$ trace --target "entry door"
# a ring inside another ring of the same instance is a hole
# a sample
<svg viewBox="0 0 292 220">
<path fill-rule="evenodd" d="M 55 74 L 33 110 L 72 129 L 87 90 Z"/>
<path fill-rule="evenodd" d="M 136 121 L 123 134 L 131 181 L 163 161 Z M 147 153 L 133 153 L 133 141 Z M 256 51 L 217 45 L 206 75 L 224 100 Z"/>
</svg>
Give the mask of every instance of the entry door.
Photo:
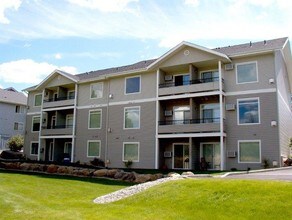
<svg viewBox="0 0 292 220">
<path fill-rule="evenodd" d="M 190 107 L 188 106 L 176 106 L 178 107 L 174 107 L 174 111 L 173 118 L 175 124 L 186 124 L 188 119 L 190 119 Z"/>
<path fill-rule="evenodd" d="M 203 156 L 208 164 L 208 167 L 209 169 L 220 170 L 220 144 L 218 143 L 203 143 L 202 146 L 202 158 Z"/>
<path fill-rule="evenodd" d="M 190 144 L 174 144 L 173 147 L 173 169 L 189 169 L 190 160 L 189 145 Z"/>
</svg>

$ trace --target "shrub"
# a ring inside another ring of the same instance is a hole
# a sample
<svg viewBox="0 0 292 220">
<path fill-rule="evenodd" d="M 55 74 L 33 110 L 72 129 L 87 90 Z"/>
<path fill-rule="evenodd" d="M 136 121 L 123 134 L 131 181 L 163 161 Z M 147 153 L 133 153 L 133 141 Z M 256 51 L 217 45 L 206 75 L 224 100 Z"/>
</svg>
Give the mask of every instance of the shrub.
<svg viewBox="0 0 292 220">
<path fill-rule="evenodd" d="M 23 136 L 19 135 L 17 135 L 12 137 L 8 140 L 7 144 L 10 150 L 15 152 L 19 152 L 23 147 L 24 143 L 24 139 Z"/>
<path fill-rule="evenodd" d="M 105 165 L 104 161 L 100 159 L 96 158 L 95 158 L 91 161 L 90 162 L 91 164 L 95 166 L 97 166 L 104 167 Z"/>
</svg>

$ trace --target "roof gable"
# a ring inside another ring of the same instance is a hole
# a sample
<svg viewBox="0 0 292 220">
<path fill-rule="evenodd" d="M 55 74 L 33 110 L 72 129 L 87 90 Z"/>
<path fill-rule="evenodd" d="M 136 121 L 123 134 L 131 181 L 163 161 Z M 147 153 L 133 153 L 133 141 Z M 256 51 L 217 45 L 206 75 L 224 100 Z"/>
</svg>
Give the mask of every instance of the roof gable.
<svg viewBox="0 0 292 220">
<path fill-rule="evenodd" d="M 18 90 L 13 91 L 5 89 L 0 89 L 0 102 L 8 103 L 12 104 L 27 105 L 27 98 L 23 93 L 19 92 L 16 91 Z"/>
</svg>

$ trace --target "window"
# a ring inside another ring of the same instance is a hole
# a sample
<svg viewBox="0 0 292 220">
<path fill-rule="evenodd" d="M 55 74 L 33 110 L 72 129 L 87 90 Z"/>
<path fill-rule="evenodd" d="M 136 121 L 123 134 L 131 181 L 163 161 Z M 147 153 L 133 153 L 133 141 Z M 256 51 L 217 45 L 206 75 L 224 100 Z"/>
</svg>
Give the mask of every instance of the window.
<svg viewBox="0 0 292 220">
<path fill-rule="evenodd" d="M 36 96 L 35 94 L 34 101 L 34 106 L 37 106 L 35 107 L 40 106 L 41 106 L 42 102 L 42 94 L 37 94 Z"/>
<path fill-rule="evenodd" d="M 202 123 L 219 123 L 220 121 L 220 107 L 219 103 L 213 103 L 211 104 L 205 104 L 201 105 L 201 115 Z"/>
<path fill-rule="evenodd" d="M 15 122 L 14 125 L 14 130 L 17 130 L 22 131 L 24 126 L 23 123 Z"/>
<path fill-rule="evenodd" d="M 216 69 L 216 71 L 212 71 L 202 72 L 201 74 L 201 78 L 203 83 L 218 81 L 219 77 L 219 73 Z"/>
<path fill-rule="evenodd" d="M 64 156 L 71 158 L 72 144 L 71 142 L 65 142 L 64 147 L 64 153 L 65 155 Z"/>
<path fill-rule="evenodd" d="M 75 92 L 73 89 L 72 91 L 68 91 L 68 99 L 75 99 Z"/>
<path fill-rule="evenodd" d="M 237 64 L 236 66 L 236 70 L 237 84 L 245 83 L 249 83 L 256 82 L 258 81 L 257 64 L 256 62 L 250 62 L 252 63 L 247 63 Z"/>
<path fill-rule="evenodd" d="M 130 77 L 125 79 L 125 83 L 126 85 L 125 84 L 126 89 L 125 93 L 128 94 L 140 93 L 141 81 L 140 76 L 136 76 L 138 77 Z"/>
<path fill-rule="evenodd" d="M 39 143 L 37 142 L 31 142 L 31 146 L 30 153 L 32 155 L 38 155 L 38 151 Z"/>
<path fill-rule="evenodd" d="M 89 123 L 88 128 L 91 129 L 100 129 L 101 127 L 101 120 L 102 114 L 101 110 L 93 110 L 89 111 Z"/>
<path fill-rule="evenodd" d="M 24 106 L 22 106 L 16 105 L 15 110 L 16 113 L 24 113 Z"/>
<path fill-rule="evenodd" d="M 124 143 L 123 148 L 123 161 L 126 161 L 139 162 L 139 142 L 126 142 L 128 143 Z"/>
<path fill-rule="evenodd" d="M 41 130 L 40 129 L 40 117 L 38 116 L 36 116 L 32 118 L 32 130 L 33 132 Z"/>
<path fill-rule="evenodd" d="M 139 129 L 140 127 L 140 107 L 129 107 L 124 109 L 124 129 Z"/>
<path fill-rule="evenodd" d="M 259 104 L 259 98 L 254 98 L 256 99 L 246 99 L 238 100 L 238 124 L 242 125 L 245 124 L 258 124 L 260 123 Z"/>
<path fill-rule="evenodd" d="M 175 106 L 173 109 L 174 112 L 173 115 L 174 124 L 188 124 L 190 119 L 191 119 L 190 108 L 189 106 Z"/>
<path fill-rule="evenodd" d="M 95 99 L 102 98 L 103 96 L 103 83 L 101 82 L 97 83 L 95 83 L 90 85 L 90 97 L 91 99 Z"/>
<path fill-rule="evenodd" d="M 101 142 L 99 141 L 88 141 L 87 150 L 87 157 L 100 157 L 100 148 Z"/>
<path fill-rule="evenodd" d="M 190 75 L 188 74 L 184 74 L 180 75 L 175 75 L 174 78 L 175 86 L 188 85 L 190 84 Z"/>
<path fill-rule="evenodd" d="M 72 128 L 73 126 L 73 114 L 70 114 L 66 115 L 66 128 Z"/>
<path fill-rule="evenodd" d="M 238 143 L 239 159 L 239 163 L 260 163 L 261 161 L 261 150 L 260 141 L 258 140 L 254 141 L 239 141 Z"/>
</svg>

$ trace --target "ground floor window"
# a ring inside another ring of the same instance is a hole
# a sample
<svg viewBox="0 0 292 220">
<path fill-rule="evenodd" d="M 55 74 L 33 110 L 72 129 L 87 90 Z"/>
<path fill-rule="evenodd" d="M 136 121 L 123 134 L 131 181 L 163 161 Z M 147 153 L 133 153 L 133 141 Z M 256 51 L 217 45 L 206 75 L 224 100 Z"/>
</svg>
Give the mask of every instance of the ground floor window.
<svg viewBox="0 0 292 220">
<path fill-rule="evenodd" d="M 139 162 L 139 142 L 126 142 L 125 144 L 124 142 L 123 149 L 123 161 L 126 161 Z"/>
<path fill-rule="evenodd" d="M 31 145 L 30 154 L 33 155 L 38 155 L 38 151 L 39 143 L 37 142 L 32 142 Z"/>
<path fill-rule="evenodd" d="M 239 163 L 260 163 L 261 161 L 261 145 L 259 140 L 254 140 L 256 141 L 239 141 L 238 143 L 239 159 Z"/>
<path fill-rule="evenodd" d="M 88 141 L 87 148 L 87 157 L 100 157 L 100 148 L 101 142 L 98 140 L 90 140 L 92 141 Z"/>
</svg>

